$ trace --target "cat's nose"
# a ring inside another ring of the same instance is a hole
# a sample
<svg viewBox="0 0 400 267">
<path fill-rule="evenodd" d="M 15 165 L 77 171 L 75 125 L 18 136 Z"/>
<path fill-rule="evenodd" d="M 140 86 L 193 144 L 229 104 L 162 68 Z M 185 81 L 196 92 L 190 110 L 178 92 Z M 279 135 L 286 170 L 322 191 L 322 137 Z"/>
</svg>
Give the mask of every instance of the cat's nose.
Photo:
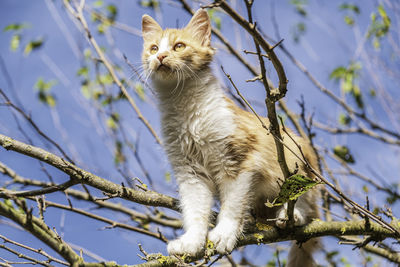
<svg viewBox="0 0 400 267">
<path fill-rule="evenodd" d="M 165 58 L 168 56 L 164 54 L 160 54 L 158 55 L 157 56 L 157 57 L 160 62 L 161 64 L 164 59 Z"/>
</svg>

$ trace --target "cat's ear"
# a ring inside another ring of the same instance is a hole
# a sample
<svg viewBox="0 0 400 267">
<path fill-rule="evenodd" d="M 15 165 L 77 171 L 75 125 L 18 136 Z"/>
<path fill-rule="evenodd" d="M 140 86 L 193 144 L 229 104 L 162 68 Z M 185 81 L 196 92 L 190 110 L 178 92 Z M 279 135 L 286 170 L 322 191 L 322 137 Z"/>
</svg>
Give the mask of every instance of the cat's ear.
<svg viewBox="0 0 400 267">
<path fill-rule="evenodd" d="M 143 15 L 142 20 L 142 36 L 145 42 L 146 41 L 150 41 L 154 39 L 154 37 L 162 33 L 162 29 L 158 23 L 151 17 L 148 15 Z"/>
<path fill-rule="evenodd" d="M 186 29 L 192 32 L 194 37 L 195 38 L 196 38 L 200 41 L 203 46 L 210 46 L 211 40 L 211 24 L 210 19 L 207 13 L 204 9 L 200 9 L 195 12 L 195 13 L 189 23 L 186 27 Z"/>
</svg>

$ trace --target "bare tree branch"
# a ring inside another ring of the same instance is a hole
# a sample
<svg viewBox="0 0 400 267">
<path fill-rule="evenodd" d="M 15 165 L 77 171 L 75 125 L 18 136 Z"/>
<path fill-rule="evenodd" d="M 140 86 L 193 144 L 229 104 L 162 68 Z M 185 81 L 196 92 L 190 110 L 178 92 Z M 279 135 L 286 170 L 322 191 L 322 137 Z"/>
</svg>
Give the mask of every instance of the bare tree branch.
<svg viewBox="0 0 400 267">
<path fill-rule="evenodd" d="M 0 134 L 0 145 L 8 150 L 12 150 L 47 163 L 67 174 L 78 182 L 92 186 L 109 194 L 130 200 L 142 204 L 153 206 L 159 206 L 169 208 L 174 210 L 178 210 L 177 200 L 173 198 L 150 190 L 145 192 L 128 188 L 124 186 L 118 185 L 88 172 L 77 167 L 73 164 L 47 151 L 12 139 L 4 135 Z"/>
</svg>

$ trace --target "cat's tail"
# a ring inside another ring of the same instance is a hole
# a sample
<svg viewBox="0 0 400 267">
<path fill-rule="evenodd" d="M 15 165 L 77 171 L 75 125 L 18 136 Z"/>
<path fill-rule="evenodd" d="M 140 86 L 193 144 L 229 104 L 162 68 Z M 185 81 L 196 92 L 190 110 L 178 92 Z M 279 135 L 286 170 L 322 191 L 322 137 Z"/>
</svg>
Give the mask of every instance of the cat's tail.
<svg viewBox="0 0 400 267">
<path fill-rule="evenodd" d="M 304 243 L 300 246 L 295 243 L 293 243 L 290 249 L 288 259 L 287 267 L 316 267 L 317 265 L 313 258 L 312 254 L 317 250 L 320 248 L 320 242 L 318 238 L 314 238 Z"/>
</svg>

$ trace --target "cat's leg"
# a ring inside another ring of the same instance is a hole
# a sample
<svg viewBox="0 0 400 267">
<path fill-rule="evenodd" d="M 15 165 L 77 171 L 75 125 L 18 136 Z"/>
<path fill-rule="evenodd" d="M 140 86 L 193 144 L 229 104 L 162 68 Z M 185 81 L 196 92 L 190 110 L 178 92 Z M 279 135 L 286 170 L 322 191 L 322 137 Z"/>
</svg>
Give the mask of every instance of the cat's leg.
<svg viewBox="0 0 400 267">
<path fill-rule="evenodd" d="M 209 220 L 213 203 L 213 194 L 209 187 L 204 181 L 197 177 L 191 177 L 189 174 L 180 181 L 178 179 L 179 185 L 179 190 L 181 201 L 181 206 L 185 233 L 179 238 L 168 243 L 167 249 L 169 254 L 175 254 L 182 255 L 184 254 L 195 255 L 204 250 L 208 229 Z"/>
<path fill-rule="evenodd" d="M 237 240 L 243 229 L 245 217 L 249 211 L 250 205 L 252 198 L 251 193 L 252 177 L 252 173 L 248 172 L 241 172 L 237 178 L 224 178 L 219 185 L 219 191 L 221 204 L 221 208 L 217 220 L 217 225 L 208 235 L 208 239 L 213 242 L 216 249 L 219 253 L 224 253 L 231 252 L 236 244 Z"/>
<path fill-rule="evenodd" d="M 276 225 L 277 226 L 282 229 L 286 227 L 287 221 L 287 203 L 285 203 L 282 208 L 278 210 L 276 218 L 277 218 Z M 298 209 L 297 205 L 296 204 L 295 207 L 293 211 L 294 225 L 296 226 L 300 226 L 305 224 L 306 223 L 306 219 L 303 213 Z"/>
<path fill-rule="evenodd" d="M 304 195 L 300 196 L 296 202 L 295 207 L 293 212 L 294 222 L 294 226 L 300 226 L 305 224 L 309 222 L 313 218 L 318 218 L 317 211 L 314 209 L 316 208 L 315 203 L 310 202 L 315 201 L 315 197 L 313 196 L 314 192 L 310 191 Z M 280 228 L 285 228 L 287 223 L 287 203 L 285 203 L 282 208 L 277 211 L 276 219 L 277 217 L 276 225 Z"/>
<path fill-rule="evenodd" d="M 303 195 L 299 197 L 295 204 L 294 213 L 294 220 L 295 226 L 299 226 L 308 223 L 313 219 L 319 218 L 318 206 L 316 202 L 319 195 L 319 190 L 311 190 Z M 318 266 L 313 259 L 312 254 L 322 246 L 318 238 L 314 238 L 300 245 L 293 242 L 288 256 L 287 263 L 287 267 L 304 266 L 308 266 L 313 267 Z M 277 219 L 276 225 L 281 228 L 285 228 L 287 224 L 286 218 L 287 212 L 287 204 L 277 212 Z"/>
</svg>

